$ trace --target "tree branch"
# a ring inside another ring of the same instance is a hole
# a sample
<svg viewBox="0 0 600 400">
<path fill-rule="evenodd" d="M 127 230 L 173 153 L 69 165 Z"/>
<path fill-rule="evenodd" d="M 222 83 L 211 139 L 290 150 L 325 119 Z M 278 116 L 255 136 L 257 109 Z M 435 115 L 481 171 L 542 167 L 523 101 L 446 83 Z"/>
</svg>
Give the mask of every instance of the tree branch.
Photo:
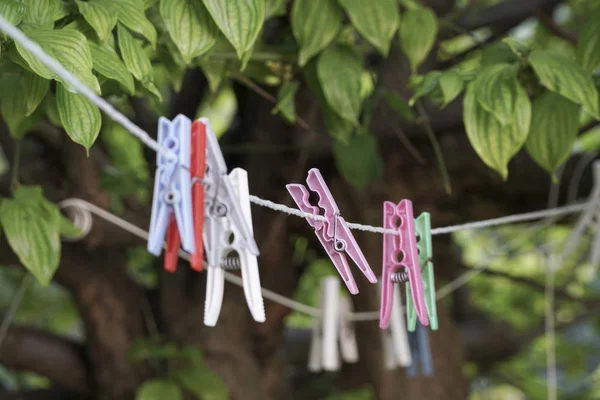
<svg viewBox="0 0 600 400">
<path fill-rule="evenodd" d="M 49 379 L 61 387 L 79 393 L 86 393 L 90 391 L 91 385 L 91 379 L 87 361 L 84 354 L 83 346 L 75 342 L 35 328 L 19 326 L 13 326 L 9 328 L 5 339 L 0 347 L 0 362 L 8 368 L 35 372 Z"/>
</svg>

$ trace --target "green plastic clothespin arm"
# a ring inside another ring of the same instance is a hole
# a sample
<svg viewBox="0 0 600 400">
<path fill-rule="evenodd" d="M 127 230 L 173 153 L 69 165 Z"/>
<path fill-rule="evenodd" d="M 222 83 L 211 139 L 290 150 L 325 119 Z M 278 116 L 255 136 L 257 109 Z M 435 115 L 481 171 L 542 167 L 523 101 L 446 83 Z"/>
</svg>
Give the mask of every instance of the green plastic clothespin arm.
<svg viewBox="0 0 600 400">
<path fill-rule="evenodd" d="M 420 238 L 417 244 L 419 252 L 419 263 L 421 267 L 426 306 L 431 328 L 433 330 L 438 330 L 438 324 L 435 285 L 434 267 L 432 259 L 431 219 L 429 213 L 423 212 L 415 220 L 415 229 Z M 417 316 L 415 308 L 412 299 L 410 285 L 407 281 L 406 286 L 407 303 L 406 301 L 407 327 L 410 332 L 414 332 L 416 328 Z"/>
</svg>

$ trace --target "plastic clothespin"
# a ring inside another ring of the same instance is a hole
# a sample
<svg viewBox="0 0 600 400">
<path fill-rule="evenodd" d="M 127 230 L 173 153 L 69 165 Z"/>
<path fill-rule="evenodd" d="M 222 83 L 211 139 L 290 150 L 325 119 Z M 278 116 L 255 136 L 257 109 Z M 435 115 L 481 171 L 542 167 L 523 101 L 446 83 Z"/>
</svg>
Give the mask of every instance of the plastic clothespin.
<svg viewBox="0 0 600 400">
<path fill-rule="evenodd" d="M 562 253 L 558 257 L 554 258 L 555 262 L 551 269 L 555 270 L 558 269 L 566 258 L 574 251 L 579 241 L 585 232 L 587 228 L 593 225 L 595 220 L 595 229 L 594 238 L 592 243 L 591 256 L 591 265 L 594 275 L 600 263 L 600 161 L 595 161 L 592 165 L 594 182 L 592 191 L 588 198 L 588 203 L 586 209 L 581 215 L 573 230 L 567 239 L 567 243 Z"/>
<path fill-rule="evenodd" d="M 190 265 L 192 269 L 199 271 L 203 271 L 203 256 L 204 252 L 203 239 L 204 215 L 204 187 L 202 183 L 205 171 L 206 147 L 206 132 L 205 125 L 200 121 L 196 121 L 192 124 L 191 133 L 191 151 L 190 172 L 191 178 L 193 226 L 194 232 L 195 251 L 191 255 Z M 175 218 L 171 218 L 167 232 L 167 249 L 164 262 L 165 270 L 171 272 L 175 272 L 178 260 L 178 252 L 181 244 L 181 240 L 178 232 Z"/>
<path fill-rule="evenodd" d="M 417 234 L 417 245 L 421 270 L 427 313 L 432 330 L 438 330 L 438 325 L 435 285 L 434 266 L 432 259 L 433 255 L 432 249 L 431 222 L 430 214 L 424 211 L 420 216 L 416 218 L 414 223 Z M 417 318 L 416 310 L 412 298 L 412 293 L 410 283 L 406 283 L 406 309 L 408 330 L 413 332 L 415 329 Z"/>
<path fill-rule="evenodd" d="M 394 369 L 398 367 L 406 367 L 412 364 L 411 352 L 401 304 L 400 301 L 400 288 L 396 284 L 393 289 L 394 291 L 393 304 L 389 327 L 386 329 L 380 329 L 384 356 L 385 365 L 387 369 Z"/>
<path fill-rule="evenodd" d="M 308 214 L 320 215 L 320 209 L 324 210 L 325 221 L 307 218 L 308 223 L 313 227 L 317 236 L 345 283 L 350 293 L 357 294 L 359 290 L 351 272 L 344 252 L 348 254 L 371 283 L 376 283 L 377 279 L 367 262 L 361 250 L 340 212 L 338 207 L 319 170 L 313 167 L 308 173 L 307 182 L 308 188 L 319 195 L 318 206 L 312 205 L 309 200 L 310 194 L 307 188 L 302 184 L 288 184 L 286 187 L 300 210 Z"/>
<path fill-rule="evenodd" d="M 321 282 L 320 307 L 322 314 L 313 326 L 313 330 L 308 363 L 308 370 L 312 372 L 329 371 L 336 371 L 340 369 L 341 360 L 348 363 L 354 363 L 358 361 L 358 348 L 354 329 L 349 319 L 352 309 L 352 302 L 348 298 L 340 296 L 339 285 L 339 279 L 335 277 L 326 277 Z"/>
<path fill-rule="evenodd" d="M 184 250 L 193 254 L 195 249 L 192 213 L 190 164 L 191 153 L 190 148 L 190 120 L 182 115 L 178 115 L 172 122 L 161 116 L 158 127 L 158 142 L 164 147 L 175 153 L 176 158 L 172 159 L 159 152 L 157 156 L 157 168 L 155 176 L 152 209 L 147 248 L 152 255 L 159 256 L 166 236 L 167 242 L 167 247 L 165 259 L 165 269 L 173 269 L 173 254 L 178 254 L 180 241 Z"/>
<path fill-rule="evenodd" d="M 412 363 L 407 370 L 407 374 L 410 378 L 414 378 L 420 369 L 422 375 L 427 376 L 433 376 L 433 362 L 431 354 L 429 336 L 429 331 L 426 327 L 417 324 L 415 332 L 409 332 L 409 341 L 411 346 L 412 356 Z"/>
<path fill-rule="evenodd" d="M 206 168 L 204 183 L 205 192 L 204 241 L 208 266 L 204 322 L 208 326 L 215 326 L 221 311 L 224 287 L 224 271 L 221 264 L 232 253 L 237 253 L 239 258 L 245 296 L 253 318 L 259 322 L 265 322 L 265 312 L 256 257 L 259 253 L 253 235 L 247 173 L 241 168 L 234 169 L 229 175 L 217 140 L 207 118 L 198 119 L 205 127 L 207 145 Z"/>
<path fill-rule="evenodd" d="M 401 200 L 397 205 L 388 201 L 384 202 L 383 209 L 384 229 L 396 229 L 399 235 L 387 233 L 383 235 L 383 259 L 380 318 L 380 328 L 384 329 L 388 327 L 392 311 L 394 293 L 393 289 L 394 283 L 408 280 L 411 288 L 415 311 L 422 325 L 429 325 L 424 296 L 422 277 L 419 262 L 412 203 L 410 200 Z M 396 271 L 401 267 L 406 268 L 406 273 L 396 275 Z M 398 276 L 402 277 L 399 281 Z"/>
</svg>

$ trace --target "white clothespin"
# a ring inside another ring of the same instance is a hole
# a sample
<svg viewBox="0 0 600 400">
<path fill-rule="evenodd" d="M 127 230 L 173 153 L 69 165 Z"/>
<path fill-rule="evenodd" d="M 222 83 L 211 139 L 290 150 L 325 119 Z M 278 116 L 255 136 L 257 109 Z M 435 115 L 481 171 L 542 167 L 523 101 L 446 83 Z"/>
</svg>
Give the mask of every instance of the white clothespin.
<svg viewBox="0 0 600 400">
<path fill-rule="evenodd" d="M 388 328 L 380 330 L 381 334 L 382 345 L 384 353 L 384 360 L 386 368 L 391 370 L 400 367 L 407 367 L 411 365 L 412 361 L 411 353 L 402 305 L 400 302 L 400 290 L 399 285 L 394 285 L 394 291 L 392 311 L 390 321 Z"/>
<path fill-rule="evenodd" d="M 321 293 L 320 300 L 321 316 L 314 324 L 307 370 L 314 372 L 340 370 L 341 360 L 348 363 L 354 363 L 358 361 L 358 348 L 354 329 L 349 318 L 352 311 L 352 304 L 351 300 L 340 295 L 340 285 L 338 277 L 326 277 L 321 282 Z"/>
<path fill-rule="evenodd" d="M 236 263 L 235 267 L 241 268 L 244 292 L 248 306 L 253 317 L 258 322 L 265 322 L 265 310 L 261 290 L 260 277 L 258 269 L 257 258 L 245 244 L 243 237 L 235 223 L 230 218 L 219 218 L 212 220 L 214 230 L 204 232 L 207 252 L 215 251 L 219 253 L 217 259 L 221 260 L 221 265 L 214 266 L 210 264 L 207 270 L 207 288 L 206 293 L 204 323 L 208 326 L 215 326 L 219 316 L 222 304 L 224 288 L 224 276 L 223 261 L 228 259 L 230 263 Z M 242 216 L 249 229 L 251 235 L 253 230 L 248 184 L 247 172 L 241 168 L 235 168 L 228 176 L 241 209 Z M 219 236 L 208 239 L 207 237 L 211 233 Z M 215 249 L 213 244 L 218 242 L 219 246 Z M 230 258 L 233 254 L 237 255 L 237 262 L 235 258 Z"/>
<path fill-rule="evenodd" d="M 567 243 L 562 253 L 558 256 L 553 258 L 552 269 L 557 270 L 568 256 L 575 250 L 576 246 L 586 230 L 590 227 L 594 227 L 594 237 L 592 243 L 590 261 L 593 274 L 594 276 L 600 263 L 600 161 L 596 161 L 592 164 L 593 176 L 593 188 L 588 198 L 588 204 L 585 210 L 581 215 L 573 230 L 567 239 Z"/>
<path fill-rule="evenodd" d="M 258 248 L 253 237 L 252 219 L 250 206 L 247 171 L 237 167 L 227 175 L 227 167 L 216 137 L 207 118 L 200 118 L 199 121 L 205 125 L 206 139 L 206 169 L 203 181 L 205 192 L 204 200 L 205 210 L 203 236 L 207 260 L 207 283 L 204 320 L 205 325 L 214 326 L 218 319 L 222 305 L 224 286 L 224 268 L 241 268 L 245 296 L 253 318 L 260 323 L 266 321 L 257 262 Z"/>
</svg>

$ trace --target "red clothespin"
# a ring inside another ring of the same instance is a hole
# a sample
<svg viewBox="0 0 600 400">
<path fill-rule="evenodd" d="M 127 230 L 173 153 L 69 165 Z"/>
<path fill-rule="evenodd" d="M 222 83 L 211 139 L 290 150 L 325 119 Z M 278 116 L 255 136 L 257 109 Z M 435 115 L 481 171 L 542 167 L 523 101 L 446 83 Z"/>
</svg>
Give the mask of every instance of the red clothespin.
<svg viewBox="0 0 600 400">
<path fill-rule="evenodd" d="M 195 251 L 191 256 L 190 264 L 192 269 L 199 271 L 203 271 L 203 255 L 204 251 L 203 238 L 204 216 L 204 187 L 202 183 L 205 173 L 206 151 L 206 127 L 199 119 L 192 124 L 191 133 L 191 156 L 190 169 L 192 189 L 192 205 Z M 167 272 L 175 272 L 177 264 L 179 251 L 181 242 L 175 219 L 173 217 L 169 223 L 167 233 L 167 247 L 164 262 L 164 267 Z"/>
</svg>

